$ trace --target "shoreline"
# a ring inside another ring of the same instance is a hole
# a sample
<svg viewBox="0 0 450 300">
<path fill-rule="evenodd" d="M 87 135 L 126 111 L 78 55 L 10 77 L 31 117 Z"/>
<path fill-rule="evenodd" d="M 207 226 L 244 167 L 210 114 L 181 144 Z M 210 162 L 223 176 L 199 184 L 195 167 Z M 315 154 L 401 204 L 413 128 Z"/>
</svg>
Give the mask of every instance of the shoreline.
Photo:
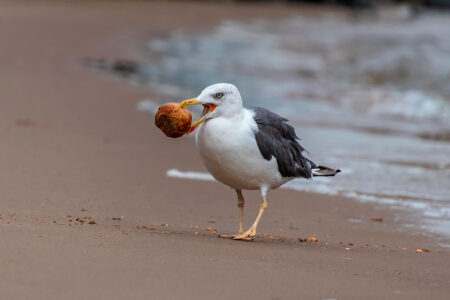
<svg viewBox="0 0 450 300">
<path fill-rule="evenodd" d="M 180 25 L 193 30 L 207 28 L 226 18 L 263 17 L 277 18 L 295 13 L 294 9 L 227 5 L 218 19 L 214 13 L 221 5 L 196 3 L 194 10 L 182 15 L 178 11 L 192 6 L 184 3 L 98 3 L 68 4 L 7 2 L 0 4 L 1 37 L 4 42 L 0 74 L 0 95 L 2 102 L 0 129 L 2 144 L 0 154 L 2 191 L 0 205 L 0 227 L 4 241 L 0 246 L 1 262 L 0 287 L 6 298 L 71 298 L 149 299 L 210 299 L 212 294 L 217 299 L 241 298 L 254 299 L 296 299 L 300 298 L 373 299 L 378 298 L 419 299 L 425 297 L 444 300 L 448 293 L 449 250 L 440 247 L 428 237 L 397 230 L 398 221 L 393 213 L 371 204 L 360 204 L 350 199 L 284 190 L 272 191 L 269 196 L 269 207 L 259 228 L 260 237 L 250 243 L 220 239 L 204 228 L 211 227 L 219 234 L 235 232 L 237 225 L 237 210 L 233 192 L 220 184 L 181 180 L 166 177 L 165 172 L 171 168 L 204 171 L 191 139 L 169 140 L 160 133 L 149 116 L 136 110 L 136 103 L 153 95 L 151 91 L 91 71 L 80 64 L 83 58 L 90 57 L 143 59 L 136 45 L 152 37 L 161 37 Z M 245 226 L 254 219 L 259 201 L 255 193 L 245 193 L 248 204 L 245 209 Z M 315 236 L 321 244 L 298 241 Z M 417 253 L 418 247 L 432 252 Z M 382 222 L 369 220 L 382 217 Z"/>
</svg>

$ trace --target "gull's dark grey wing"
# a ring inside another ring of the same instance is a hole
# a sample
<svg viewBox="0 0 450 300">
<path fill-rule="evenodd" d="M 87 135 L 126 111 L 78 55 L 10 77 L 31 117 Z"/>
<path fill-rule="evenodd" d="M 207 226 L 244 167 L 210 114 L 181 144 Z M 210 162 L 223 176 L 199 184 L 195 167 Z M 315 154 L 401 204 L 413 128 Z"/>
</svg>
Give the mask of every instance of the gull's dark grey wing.
<svg viewBox="0 0 450 300">
<path fill-rule="evenodd" d="M 269 160 L 274 156 L 277 162 L 279 171 L 283 177 L 296 177 L 311 178 L 313 175 L 311 170 L 317 166 L 302 155 L 304 149 L 297 141 L 298 138 L 293 127 L 287 123 L 288 120 L 264 108 L 259 107 L 251 108 L 255 113 L 254 118 L 259 130 L 255 134 L 256 141 L 259 149 L 264 159 Z"/>
<path fill-rule="evenodd" d="M 313 162 L 302 155 L 304 148 L 297 142 L 298 138 L 293 127 L 287 123 L 288 120 L 264 108 L 258 107 L 250 108 L 255 112 L 254 119 L 258 127 L 258 132 L 255 132 L 255 136 L 258 147 L 264 159 L 271 160 L 273 156 L 276 158 L 280 174 L 284 177 L 298 177 L 309 178 L 319 176 L 334 176 L 341 171 L 338 169 L 334 169 L 323 166 L 318 166 Z"/>
</svg>

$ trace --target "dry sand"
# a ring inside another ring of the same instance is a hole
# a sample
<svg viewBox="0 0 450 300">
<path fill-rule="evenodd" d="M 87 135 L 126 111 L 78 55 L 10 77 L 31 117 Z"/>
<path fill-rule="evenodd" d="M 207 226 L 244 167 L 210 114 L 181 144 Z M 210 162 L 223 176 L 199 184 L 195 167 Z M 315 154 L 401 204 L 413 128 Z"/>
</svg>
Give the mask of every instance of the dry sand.
<svg viewBox="0 0 450 300">
<path fill-rule="evenodd" d="M 207 29 L 225 18 L 282 17 L 300 9 L 266 6 L 261 7 L 208 4 L 125 2 L 90 2 L 58 4 L 51 2 L 3 1 L 0 5 L 0 289 L 1 299 L 367 299 L 447 299 L 450 292 L 450 254 L 429 238 L 405 233 L 390 212 L 346 199 L 281 190 L 270 193 L 268 210 L 259 229 L 260 234 L 268 233 L 249 243 L 216 238 L 218 233 L 233 233 L 237 226 L 237 210 L 234 192 L 220 184 L 166 178 L 165 173 L 168 168 L 203 170 L 191 138 L 167 139 L 155 128 L 149 116 L 136 110 L 135 104 L 153 93 L 85 68 L 81 64 L 82 58 L 91 57 L 144 59 L 138 49 L 147 38 L 167 35 L 174 28 Z M 254 219 L 259 202 L 256 193 L 247 193 L 246 226 Z M 321 244 L 298 241 L 311 236 L 317 237 Z M 383 217 L 383 222 L 370 221 L 370 217 Z M 431 252 L 416 253 L 416 248 L 425 248 Z M 217 230 L 217 234 L 205 231 L 206 226 Z M 347 219 L 363 220 L 357 224 Z"/>
</svg>

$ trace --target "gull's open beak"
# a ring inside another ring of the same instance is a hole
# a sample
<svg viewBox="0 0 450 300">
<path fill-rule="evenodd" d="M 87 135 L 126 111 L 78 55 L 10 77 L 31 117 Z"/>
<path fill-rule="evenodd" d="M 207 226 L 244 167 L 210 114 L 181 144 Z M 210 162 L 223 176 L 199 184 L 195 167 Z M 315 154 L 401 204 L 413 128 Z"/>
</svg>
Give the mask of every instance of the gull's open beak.
<svg viewBox="0 0 450 300">
<path fill-rule="evenodd" d="M 188 99 L 183 101 L 180 103 L 180 107 L 183 107 L 189 105 L 197 105 L 202 104 L 204 107 L 203 111 L 201 115 L 191 126 L 187 133 L 188 134 L 195 130 L 201 123 L 205 121 L 208 115 L 215 110 L 216 106 L 216 105 L 209 103 L 204 103 L 197 101 L 197 98 L 191 98 L 193 99 Z"/>
</svg>

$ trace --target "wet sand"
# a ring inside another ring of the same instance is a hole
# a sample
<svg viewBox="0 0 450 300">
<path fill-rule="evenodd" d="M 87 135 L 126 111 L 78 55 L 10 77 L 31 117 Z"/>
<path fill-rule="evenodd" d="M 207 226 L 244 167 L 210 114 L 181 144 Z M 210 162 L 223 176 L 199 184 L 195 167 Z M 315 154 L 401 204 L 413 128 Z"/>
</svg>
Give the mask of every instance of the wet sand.
<svg viewBox="0 0 450 300">
<path fill-rule="evenodd" d="M 435 239 L 406 232 L 393 213 L 368 204 L 361 204 L 349 199 L 281 190 L 269 193 L 269 207 L 259 228 L 259 237 L 253 242 L 239 242 L 216 238 L 218 234 L 235 232 L 237 225 L 237 210 L 234 192 L 218 183 L 174 179 L 165 177 L 166 170 L 172 168 L 204 171 L 191 138 L 167 139 L 153 125 L 153 121 L 147 114 L 138 112 L 135 106 L 138 101 L 152 96 L 152 92 L 85 68 L 82 63 L 84 58 L 126 58 L 144 60 L 139 48 L 148 38 L 164 36 L 174 29 L 204 30 L 226 18 L 283 17 L 303 10 L 276 6 L 261 7 L 207 4 L 124 2 L 92 2 L 65 4 L 8 1 L 0 3 L 0 138 L 0 233 L 0 290 L 3 298 L 15 299 L 310 299 L 446 299 L 450 291 L 450 257 L 448 249 L 440 248 Z M 245 226 L 254 220 L 259 202 L 255 193 L 249 191 L 246 195 Z M 319 243 L 302 240 L 315 236 Z M 419 248 L 431 252 L 416 253 Z"/>
</svg>

